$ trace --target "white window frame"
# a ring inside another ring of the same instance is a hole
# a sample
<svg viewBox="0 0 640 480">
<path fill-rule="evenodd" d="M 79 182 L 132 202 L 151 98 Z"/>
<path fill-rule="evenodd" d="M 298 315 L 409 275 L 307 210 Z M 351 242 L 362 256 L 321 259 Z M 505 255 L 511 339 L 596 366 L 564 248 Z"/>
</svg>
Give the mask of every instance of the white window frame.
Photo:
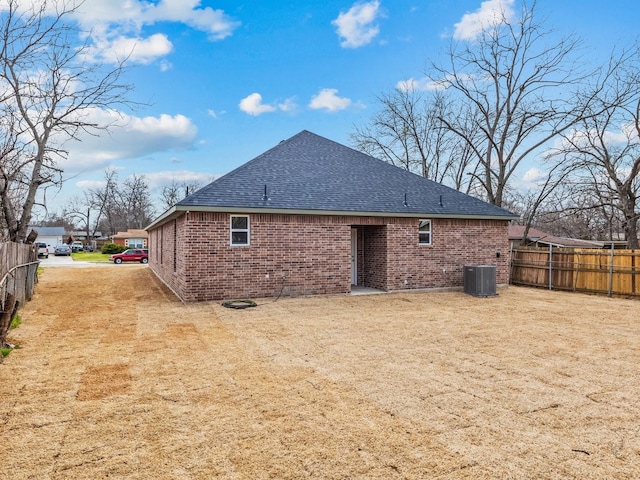
<svg viewBox="0 0 640 480">
<path fill-rule="evenodd" d="M 143 238 L 132 238 L 130 239 L 125 239 L 125 246 L 127 246 L 131 248 L 142 249 L 146 248 L 145 241 Z"/>
<path fill-rule="evenodd" d="M 428 246 L 432 245 L 432 238 L 433 234 L 432 225 L 432 221 L 429 219 L 420 219 L 418 225 L 418 241 L 419 245 L 423 245 Z M 423 223 L 428 225 L 428 230 L 422 230 Z M 423 235 L 428 235 L 428 241 L 423 241 Z"/>
<path fill-rule="evenodd" d="M 230 238 L 229 236 L 231 246 L 246 246 L 250 245 L 250 219 L 248 215 L 230 215 L 230 219 L 229 223 L 230 229 Z M 236 218 L 246 218 L 247 224 L 247 228 L 245 229 L 233 228 L 233 220 Z M 235 232 L 242 233 L 247 233 L 247 239 L 246 243 L 234 243 L 233 239 L 233 235 Z"/>
</svg>

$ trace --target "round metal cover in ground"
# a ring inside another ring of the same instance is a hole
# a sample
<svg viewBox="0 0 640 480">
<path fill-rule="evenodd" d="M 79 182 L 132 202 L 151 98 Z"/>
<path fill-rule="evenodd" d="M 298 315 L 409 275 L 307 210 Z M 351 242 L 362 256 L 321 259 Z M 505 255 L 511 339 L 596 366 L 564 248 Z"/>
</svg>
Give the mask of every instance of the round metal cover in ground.
<svg viewBox="0 0 640 480">
<path fill-rule="evenodd" d="M 227 307 L 225 308 L 242 309 L 254 307 L 258 306 L 254 301 L 247 299 L 237 299 L 235 300 L 227 300 L 222 302 L 222 306 Z"/>
</svg>

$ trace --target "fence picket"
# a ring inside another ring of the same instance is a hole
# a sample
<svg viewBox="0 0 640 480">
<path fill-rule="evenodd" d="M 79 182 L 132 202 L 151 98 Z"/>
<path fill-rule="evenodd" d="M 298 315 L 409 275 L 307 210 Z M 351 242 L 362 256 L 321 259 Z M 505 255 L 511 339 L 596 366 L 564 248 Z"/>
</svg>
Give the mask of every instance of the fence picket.
<svg viewBox="0 0 640 480">
<path fill-rule="evenodd" d="M 640 274 L 639 263 L 640 251 L 632 250 L 614 250 L 517 247 L 512 250 L 511 265 L 511 284 L 595 293 L 605 293 L 609 295 L 628 295 L 640 296 Z"/>
<path fill-rule="evenodd" d="M 34 286 L 37 281 L 37 269 L 38 265 L 37 250 L 34 245 L 6 242 L 0 244 L 0 348 L 5 344 L 7 332 L 12 319 L 12 315 L 19 306 L 32 298 Z"/>
</svg>

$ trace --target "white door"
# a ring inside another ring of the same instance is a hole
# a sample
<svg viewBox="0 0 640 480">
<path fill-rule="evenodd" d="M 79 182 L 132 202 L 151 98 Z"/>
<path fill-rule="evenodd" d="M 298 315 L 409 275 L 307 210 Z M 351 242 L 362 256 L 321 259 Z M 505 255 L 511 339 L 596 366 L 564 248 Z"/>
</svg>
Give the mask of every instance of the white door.
<svg viewBox="0 0 640 480">
<path fill-rule="evenodd" d="M 351 232 L 351 285 L 357 285 L 357 241 L 357 229 L 352 227 Z"/>
</svg>

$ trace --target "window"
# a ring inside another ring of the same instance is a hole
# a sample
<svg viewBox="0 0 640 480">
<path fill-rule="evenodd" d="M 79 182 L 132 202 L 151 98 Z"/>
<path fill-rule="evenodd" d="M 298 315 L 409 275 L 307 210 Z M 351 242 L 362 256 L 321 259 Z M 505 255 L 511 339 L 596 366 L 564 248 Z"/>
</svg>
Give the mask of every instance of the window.
<svg viewBox="0 0 640 480">
<path fill-rule="evenodd" d="M 431 220 L 419 220 L 419 245 L 431 245 Z"/>
<path fill-rule="evenodd" d="M 144 248 L 144 239 L 140 238 L 133 238 L 129 239 L 125 239 L 125 246 L 127 246 L 130 248 Z"/>
<path fill-rule="evenodd" d="M 249 216 L 231 216 L 231 229 L 230 233 L 231 239 L 231 245 L 249 245 Z"/>
</svg>

